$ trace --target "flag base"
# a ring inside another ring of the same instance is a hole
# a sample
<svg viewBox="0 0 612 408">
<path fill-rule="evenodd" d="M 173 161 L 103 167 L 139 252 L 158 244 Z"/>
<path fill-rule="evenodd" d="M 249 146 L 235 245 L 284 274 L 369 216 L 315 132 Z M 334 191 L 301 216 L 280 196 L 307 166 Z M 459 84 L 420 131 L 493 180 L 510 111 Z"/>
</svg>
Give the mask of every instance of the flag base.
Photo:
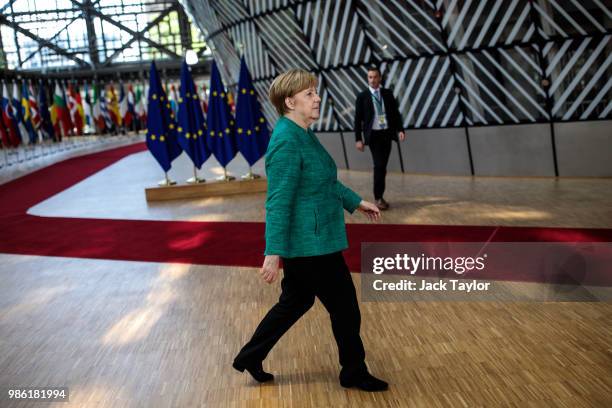
<svg viewBox="0 0 612 408">
<path fill-rule="evenodd" d="M 176 181 L 171 180 L 168 178 L 165 179 L 158 182 L 158 186 L 162 187 L 167 186 L 169 186 L 176 185 Z"/>
<path fill-rule="evenodd" d="M 250 180 L 257 179 L 261 178 L 261 176 L 257 174 L 255 174 L 251 172 L 250 172 L 246 174 L 241 176 L 241 179 L 246 180 Z"/>
<path fill-rule="evenodd" d="M 209 197 L 219 197 L 240 194 L 244 194 L 265 193 L 267 189 L 267 180 L 264 178 L 253 180 L 240 180 L 232 182 L 218 181 L 209 180 L 209 182 L 197 184 L 177 185 L 172 186 L 154 187 L 145 189 L 145 194 L 147 202 L 183 199 L 195 199 Z"/>
<path fill-rule="evenodd" d="M 216 178 L 216 180 L 221 181 L 226 181 L 224 182 L 232 181 L 236 179 L 234 176 L 226 175 L 219 176 L 221 177 Z"/>
<path fill-rule="evenodd" d="M 205 179 L 194 176 L 186 180 L 186 183 L 190 184 L 194 184 L 203 183 L 206 181 Z"/>
</svg>

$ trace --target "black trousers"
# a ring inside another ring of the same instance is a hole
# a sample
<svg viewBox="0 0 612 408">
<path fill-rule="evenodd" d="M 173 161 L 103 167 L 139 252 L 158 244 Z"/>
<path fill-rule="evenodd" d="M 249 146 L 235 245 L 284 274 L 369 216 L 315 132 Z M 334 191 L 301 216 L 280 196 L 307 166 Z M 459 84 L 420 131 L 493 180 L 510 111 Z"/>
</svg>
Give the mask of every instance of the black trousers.
<svg viewBox="0 0 612 408">
<path fill-rule="evenodd" d="M 367 371 L 363 344 L 359 334 L 361 319 L 355 288 L 341 251 L 331 254 L 311 257 L 283 258 L 284 276 L 281 282 L 282 291 L 278 303 L 273 306 L 260 323 L 249 342 L 244 346 L 235 359 L 235 363 L 246 367 L 263 361 L 273 347 L 287 330 L 314 304 L 316 295 L 330 314 L 333 333 L 338 346 L 339 360 L 342 369 L 340 373 L 340 379 L 350 379 Z"/>
<path fill-rule="evenodd" d="M 391 149 L 391 143 L 393 139 L 393 131 L 386 129 L 388 130 L 373 130 L 370 136 L 369 146 L 373 161 L 374 167 L 374 184 L 373 191 L 375 200 L 382 199 L 385 191 L 385 181 L 387 170 L 387 165 L 389 160 Z"/>
</svg>

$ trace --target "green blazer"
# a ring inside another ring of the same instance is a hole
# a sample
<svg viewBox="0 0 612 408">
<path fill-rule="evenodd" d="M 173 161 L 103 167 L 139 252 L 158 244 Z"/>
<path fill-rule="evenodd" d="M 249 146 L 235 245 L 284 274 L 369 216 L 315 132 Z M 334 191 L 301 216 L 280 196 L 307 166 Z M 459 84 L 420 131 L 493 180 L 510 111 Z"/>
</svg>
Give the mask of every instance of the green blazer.
<svg viewBox="0 0 612 408">
<path fill-rule="evenodd" d="M 278 121 L 273 131 L 266 154 L 265 163 L 268 184 L 266 206 L 266 246 L 265 255 L 278 255 L 287 258 L 322 255 L 344 250 L 348 247 L 343 208 L 352 213 L 358 208 L 362 198 L 337 180 L 337 169 L 334 161 L 317 139 L 312 130 L 307 131 L 291 120 L 283 116 Z"/>
</svg>

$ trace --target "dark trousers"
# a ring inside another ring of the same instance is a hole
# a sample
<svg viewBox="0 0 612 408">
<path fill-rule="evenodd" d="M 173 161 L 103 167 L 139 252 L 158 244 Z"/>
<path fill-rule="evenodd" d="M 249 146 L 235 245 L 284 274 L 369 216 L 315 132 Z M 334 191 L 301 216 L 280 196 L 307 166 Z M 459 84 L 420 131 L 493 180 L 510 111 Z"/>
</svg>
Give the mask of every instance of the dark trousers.
<svg viewBox="0 0 612 408">
<path fill-rule="evenodd" d="M 250 341 L 245 345 L 235 359 L 235 363 L 246 367 L 263 361 L 273 347 L 287 330 L 306 312 L 313 306 L 316 295 L 330 314 L 333 333 L 338 347 L 341 368 L 340 379 L 350 379 L 367 371 L 365 364 L 365 351 L 359 334 L 361 318 L 354 285 L 341 252 L 331 254 L 311 257 L 283 258 L 284 276 L 281 282 L 282 291 L 278 303 L 273 306 L 258 326 Z"/>
<path fill-rule="evenodd" d="M 372 156 L 374 167 L 374 186 L 373 191 L 375 200 L 382 199 L 385 191 L 385 181 L 387 170 L 387 166 L 391 150 L 391 143 L 393 138 L 393 134 L 391 130 L 372 130 L 370 137 L 369 145 Z"/>
</svg>

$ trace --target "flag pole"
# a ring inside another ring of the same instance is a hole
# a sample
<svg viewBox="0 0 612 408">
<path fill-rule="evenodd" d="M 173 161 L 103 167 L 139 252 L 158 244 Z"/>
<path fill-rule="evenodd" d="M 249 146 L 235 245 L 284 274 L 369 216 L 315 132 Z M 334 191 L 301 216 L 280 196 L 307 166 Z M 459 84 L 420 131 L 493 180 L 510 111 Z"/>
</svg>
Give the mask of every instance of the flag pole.
<svg viewBox="0 0 612 408">
<path fill-rule="evenodd" d="M 249 166 L 249 170 L 247 174 L 243 175 L 241 178 L 244 180 L 250 180 L 257 179 L 261 178 L 261 176 L 252 172 L 252 168 L 253 167 Z"/>
<path fill-rule="evenodd" d="M 39 128 L 37 131 L 36 129 L 37 137 L 37 141 L 35 145 L 35 147 L 39 147 L 40 148 L 36 149 L 40 151 L 40 154 L 35 156 L 35 158 L 38 158 L 42 156 L 43 154 L 42 135 L 42 134 Z"/>
<path fill-rule="evenodd" d="M 223 167 L 224 171 L 224 175 L 219 177 L 219 178 L 216 180 L 229 182 L 230 181 L 235 180 L 235 177 L 230 175 L 228 175 L 226 167 Z"/>
<path fill-rule="evenodd" d="M 14 147 L 9 147 L 5 153 L 6 156 L 7 166 L 10 166 L 14 164 L 14 160 L 11 160 L 11 156 L 14 156 L 14 151 L 13 153 Z"/>
<path fill-rule="evenodd" d="M 187 183 L 192 184 L 196 184 L 205 182 L 205 179 L 201 178 L 198 177 L 197 172 L 197 168 L 194 164 L 193 169 L 193 177 L 186 180 Z"/>
<path fill-rule="evenodd" d="M 167 172 L 165 172 L 165 179 L 159 182 L 158 185 L 161 186 L 168 186 L 175 185 L 176 183 L 176 182 L 170 179 Z"/>
</svg>

